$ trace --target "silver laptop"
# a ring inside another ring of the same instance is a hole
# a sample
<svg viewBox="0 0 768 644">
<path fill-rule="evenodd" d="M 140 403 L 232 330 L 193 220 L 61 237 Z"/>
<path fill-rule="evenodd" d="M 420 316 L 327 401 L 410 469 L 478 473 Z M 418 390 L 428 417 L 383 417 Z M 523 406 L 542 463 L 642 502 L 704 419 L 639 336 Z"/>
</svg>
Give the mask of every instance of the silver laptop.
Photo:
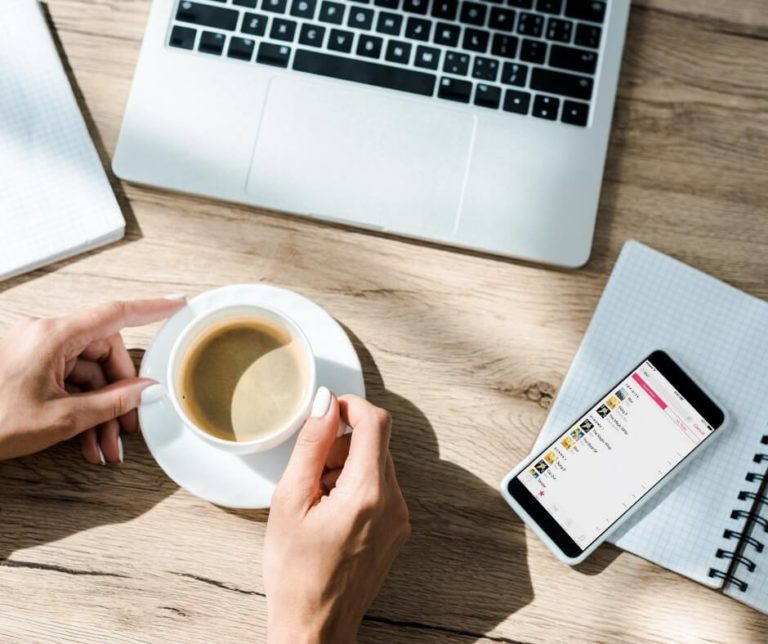
<svg viewBox="0 0 768 644">
<path fill-rule="evenodd" d="M 580 266 L 589 258 L 630 0 L 154 0 L 113 164 L 116 174 L 123 179 L 491 253 L 570 267 Z"/>
</svg>

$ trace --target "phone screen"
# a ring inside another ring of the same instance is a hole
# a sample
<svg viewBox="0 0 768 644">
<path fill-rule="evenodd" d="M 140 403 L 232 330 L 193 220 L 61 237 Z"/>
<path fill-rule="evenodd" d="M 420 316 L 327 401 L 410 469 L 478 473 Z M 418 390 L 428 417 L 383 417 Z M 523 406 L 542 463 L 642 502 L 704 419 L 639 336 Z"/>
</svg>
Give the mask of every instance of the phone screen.
<svg viewBox="0 0 768 644">
<path fill-rule="evenodd" d="M 516 478 L 542 508 L 565 532 L 581 550 L 586 549 L 698 446 L 708 439 L 722 422 L 722 414 L 708 414 L 712 422 L 703 416 L 685 395 L 662 372 L 653 356 L 671 361 L 665 353 L 657 352 L 643 362 L 535 458 Z M 686 377 L 686 382 L 695 389 L 697 403 L 704 394 Z"/>
</svg>

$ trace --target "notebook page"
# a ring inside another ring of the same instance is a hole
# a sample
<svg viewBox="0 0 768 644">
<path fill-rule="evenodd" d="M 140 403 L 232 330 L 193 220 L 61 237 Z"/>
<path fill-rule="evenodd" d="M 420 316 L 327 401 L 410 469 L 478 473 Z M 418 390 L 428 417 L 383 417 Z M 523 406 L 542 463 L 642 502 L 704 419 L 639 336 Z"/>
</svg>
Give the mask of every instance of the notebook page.
<svg viewBox="0 0 768 644">
<path fill-rule="evenodd" d="M 768 410 L 768 380 L 764 366 L 768 363 L 768 304 L 636 242 L 626 243 L 537 443 L 537 449 L 555 438 L 591 404 L 655 349 L 665 349 L 730 412 L 730 425 L 669 484 L 610 539 L 620 547 L 712 587 L 719 587 L 722 581 L 708 576 L 710 567 L 721 569 L 723 562 L 713 556 L 722 545 L 724 528 L 740 531 L 745 521 L 730 519 L 731 510 L 739 505 L 738 492 L 745 489 L 744 477 L 759 444 Z"/>
<path fill-rule="evenodd" d="M 0 5 L 0 23 L 4 26 L 0 41 L 0 279 L 16 274 L 122 236 L 124 221 L 75 99 L 37 0 L 1 0 Z"/>
</svg>

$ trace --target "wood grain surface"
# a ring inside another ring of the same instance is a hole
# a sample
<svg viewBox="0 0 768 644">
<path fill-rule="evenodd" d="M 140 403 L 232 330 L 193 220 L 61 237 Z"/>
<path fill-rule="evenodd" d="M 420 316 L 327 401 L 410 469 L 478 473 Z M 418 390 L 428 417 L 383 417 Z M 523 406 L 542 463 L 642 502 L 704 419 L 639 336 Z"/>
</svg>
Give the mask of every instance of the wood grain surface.
<svg viewBox="0 0 768 644">
<path fill-rule="evenodd" d="M 561 565 L 511 514 L 496 491 L 499 480 L 530 448 L 574 354 L 624 239 L 635 237 L 762 298 L 768 298 L 768 6 L 764 0 L 643 0 L 633 3 L 592 259 L 584 269 L 566 272 L 402 240 L 113 181 L 129 223 L 125 241 L 0 284 L 0 334 L 21 315 L 54 316 L 109 299 L 155 296 L 180 290 L 190 295 L 231 282 L 270 282 L 294 289 L 320 302 L 348 329 L 362 360 L 371 400 L 394 412 L 393 451 L 415 532 L 361 628 L 361 642 L 404 643 L 651 641 L 766 642 L 768 618 L 731 599 L 607 545 L 577 571 Z M 232 512 L 210 505 L 177 488 L 155 464 L 138 436 L 127 438 L 123 467 L 94 467 L 83 463 L 76 445 L 62 445 L 40 455 L 0 464 L 0 639 L 4 642 L 231 642 L 264 640 L 266 614 L 260 563 L 267 512 Z M 49 11 L 94 137 L 106 166 L 114 149 L 149 7 L 149 0 L 49 0 Z M 126 331 L 130 347 L 146 348 L 157 327 Z"/>
</svg>

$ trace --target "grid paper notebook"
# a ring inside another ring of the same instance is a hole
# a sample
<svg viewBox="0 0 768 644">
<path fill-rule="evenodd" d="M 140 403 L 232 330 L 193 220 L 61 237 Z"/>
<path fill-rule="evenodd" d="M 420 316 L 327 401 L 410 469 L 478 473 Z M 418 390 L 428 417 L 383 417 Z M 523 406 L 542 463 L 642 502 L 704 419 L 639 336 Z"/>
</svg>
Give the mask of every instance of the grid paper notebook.
<svg viewBox="0 0 768 644">
<path fill-rule="evenodd" d="M 768 612 L 768 500 L 763 483 L 768 461 L 768 304 L 635 241 L 626 242 L 583 340 L 533 451 L 544 447 L 634 366 L 656 349 L 666 350 L 730 413 L 730 424 L 674 480 L 617 531 L 610 540 L 621 548 L 724 592 L 763 612 Z"/>
<path fill-rule="evenodd" d="M 0 23 L 3 27 L 0 43 L 0 280 L 123 237 L 125 223 L 77 104 L 40 6 L 37 0 L 0 0 Z"/>
</svg>

